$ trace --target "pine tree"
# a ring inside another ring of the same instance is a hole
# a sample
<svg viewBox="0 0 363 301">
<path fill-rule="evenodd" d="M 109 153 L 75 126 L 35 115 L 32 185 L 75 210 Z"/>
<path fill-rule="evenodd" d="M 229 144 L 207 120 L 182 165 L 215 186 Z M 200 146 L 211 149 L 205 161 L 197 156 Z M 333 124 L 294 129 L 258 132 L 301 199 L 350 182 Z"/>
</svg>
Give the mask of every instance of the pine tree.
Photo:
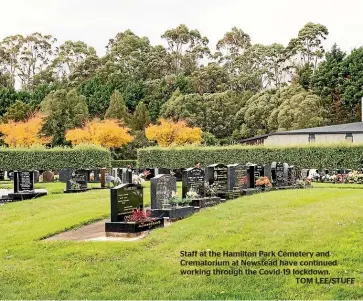
<svg viewBox="0 0 363 301">
<path fill-rule="evenodd" d="M 142 102 L 140 102 L 137 106 L 133 115 L 132 122 L 132 128 L 137 131 L 143 131 L 150 123 L 151 122 L 149 112 L 147 109 L 146 105 Z"/>
<path fill-rule="evenodd" d="M 110 104 L 105 114 L 105 119 L 116 119 L 122 121 L 126 125 L 129 121 L 129 116 L 127 108 L 124 100 L 121 94 L 118 90 L 115 90 L 110 99 Z"/>
</svg>

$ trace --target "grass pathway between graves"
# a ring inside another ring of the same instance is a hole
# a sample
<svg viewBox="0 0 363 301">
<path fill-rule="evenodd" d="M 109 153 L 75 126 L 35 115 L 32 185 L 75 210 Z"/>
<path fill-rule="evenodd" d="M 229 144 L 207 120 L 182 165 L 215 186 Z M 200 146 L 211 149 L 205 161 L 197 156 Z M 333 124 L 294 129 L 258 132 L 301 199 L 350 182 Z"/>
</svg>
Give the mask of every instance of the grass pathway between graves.
<svg viewBox="0 0 363 301">
<path fill-rule="evenodd" d="M 275 191 L 241 198 L 202 211 L 189 218 L 173 224 L 169 227 L 156 230 L 144 240 L 133 242 L 82 242 L 38 241 L 43 237 L 83 223 L 109 216 L 109 190 L 96 190 L 78 194 L 53 194 L 42 198 L 0 206 L 0 299 L 198 299 L 363 299 L 363 202 L 362 191 L 358 189 L 316 189 Z M 356 277 L 355 285 L 297 285 L 294 276 L 180 276 L 180 250 L 256 251 L 260 250 L 273 251 L 283 250 L 292 251 L 332 251 L 331 260 L 338 260 L 338 266 L 329 268 L 332 277 Z"/>
</svg>

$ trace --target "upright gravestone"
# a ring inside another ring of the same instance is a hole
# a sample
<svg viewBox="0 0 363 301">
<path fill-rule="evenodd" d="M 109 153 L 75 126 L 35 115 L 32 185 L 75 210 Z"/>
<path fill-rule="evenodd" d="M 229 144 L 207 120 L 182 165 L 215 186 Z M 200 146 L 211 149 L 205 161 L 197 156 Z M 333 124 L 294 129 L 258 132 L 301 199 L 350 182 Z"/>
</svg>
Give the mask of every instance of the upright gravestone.
<svg viewBox="0 0 363 301">
<path fill-rule="evenodd" d="M 212 164 L 207 167 L 207 169 L 208 181 L 209 185 L 213 185 L 216 191 L 216 195 L 224 197 L 226 194 L 228 190 L 228 169 L 227 165 L 221 164 Z"/>
<path fill-rule="evenodd" d="M 32 171 L 17 171 L 15 172 L 14 173 L 14 193 L 31 192 L 35 191 L 34 190 L 34 172 Z"/>
<path fill-rule="evenodd" d="M 301 179 L 304 180 L 308 177 L 309 173 L 309 170 L 311 169 L 301 169 Z"/>
<path fill-rule="evenodd" d="M 111 222 L 120 222 L 124 221 L 125 217 L 133 213 L 133 211 L 139 208 L 142 209 L 143 207 L 143 189 L 141 185 L 135 184 L 125 183 L 127 184 L 122 184 L 114 188 L 111 188 Z"/>
<path fill-rule="evenodd" d="M 180 168 L 176 169 L 172 169 L 174 170 L 172 171 L 174 176 L 175 176 L 177 181 L 182 181 L 182 177 L 183 171 L 186 169 L 184 168 Z"/>
<path fill-rule="evenodd" d="M 4 171 L 0 171 L 0 181 L 4 181 L 5 179 L 5 172 Z"/>
<path fill-rule="evenodd" d="M 151 209 L 161 209 L 163 208 L 163 204 L 170 200 L 173 194 L 177 192 L 176 183 L 176 179 L 174 176 L 167 174 L 159 174 L 150 180 L 151 184 L 150 188 L 151 194 Z"/>
<path fill-rule="evenodd" d="M 43 182 L 53 182 L 54 180 L 54 173 L 50 171 L 44 171 L 43 174 Z"/>
<path fill-rule="evenodd" d="M 100 177 L 101 179 L 101 170 L 99 169 L 93 169 L 95 170 L 90 170 L 89 175 L 89 182 L 94 183 L 99 183 L 101 182 Z"/>
<path fill-rule="evenodd" d="M 248 188 L 247 183 L 248 185 L 248 177 L 246 165 L 240 164 L 231 164 L 227 166 L 228 168 L 228 190 L 233 191 L 241 191 Z"/>
<path fill-rule="evenodd" d="M 295 174 L 295 167 L 292 165 L 291 164 L 288 168 L 288 177 L 287 182 L 288 180 L 288 186 L 292 186 L 294 185 L 296 181 Z"/>
<path fill-rule="evenodd" d="M 66 188 L 65 192 L 81 192 L 86 191 L 88 187 L 87 182 L 87 171 L 85 170 L 78 170 L 74 172 L 73 172 L 70 179 L 67 181 Z"/>
<path fill-rule="evenodd" d="M 62 182 L 66 182 L 71 178 L 73 171 L 72 169 L 61 169 L 59 172 L 59 181 Z"/>
<path fill-rule="evenodd" d="M 256 186 L 256 180 L 259 178 L 257 177 L 256 179 L 257 173 L 257 164 L 247 163 L 246 168 L 247 168 L 248 180 L 247 184 L 248 188 L 255 188 Z"/>
<path fill-rule="evenodd" d="M 171 172 L 171 170 L 167 168 L 158 168 L 158 174 L 170 174 Z"/>
<path fill-rule="evenodd" d="M 15 179 L 14 178 L 14 171 L 8 171 L 8 178 L 11 180 Z"/>
<path fill-rule="evenodd" d="M 34 183 L 39 183 L 39 179 L 40 173 L 38 170 L 34 170 Z"/>
<path fill-rule="evenodd" d="M 204 170 L 203 170 L 199 168 L 195 167 L 193 168 L 189 168 L 183 171 L 182 178 L 182 198 L 186 198 L 188 192 L 191 190 L 195 191 L 200 197 L 204 197 L 204 192 L 205 174 Z"/>
<path fill-rule="evenodd" d="M 287 163 L 277 162 L 273 162 L 271 166 L 272 173 L 272 177 L 273 185 L 277 187 L 287 186 L 288 182 L 288 165 Z"/>
</svg>

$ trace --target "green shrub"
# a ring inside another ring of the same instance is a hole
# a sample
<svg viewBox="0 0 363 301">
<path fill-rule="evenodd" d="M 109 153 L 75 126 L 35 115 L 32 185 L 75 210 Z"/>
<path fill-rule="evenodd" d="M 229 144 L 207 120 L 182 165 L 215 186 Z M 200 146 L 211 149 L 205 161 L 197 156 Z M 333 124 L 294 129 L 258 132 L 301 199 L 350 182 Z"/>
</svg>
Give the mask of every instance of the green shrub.
<svg viewBox="0 0 363 301">
<path fill-rule="evenodd" d="M 136 167 L 137 165 L 137 160 L 111 160 L 111 166 L 114 168 L 124 168 L 128 166 L 129 165 L 133 166 L 131 167 Z"/>
<path fill-rule="evenodd" d="M 43 147 L 23 148 L 0 148 L 0 170 L 52 170 L 68 168 L 76 169 L 89 168 L 96 168 L 111 167 L 111 156 L 109 151 L 101 147 L 90 145 L 81 145 L 71 148 L 59 147 L 48 149 Z"/>
<path fill-rule="evenodd" d="M 139 166 L 154 167 L 177 168 L 196 166 L 194 165 L 199 162 L 203 166 L 215 163 L 222 163 L 226 164 L 254 162 L 255 163 L 267 163 L 275 161 L 279 161 L 286 162 L 299 168 L 358 168 L 363 157 L 363 144 L 316 144 L 316 145 L 281 147 L 253 146 L 241 146 L 204 147 L 192 146 L 163 148 L 157 147 L 141 149 L 138 150 L 138 160 Z"/>
</svg>

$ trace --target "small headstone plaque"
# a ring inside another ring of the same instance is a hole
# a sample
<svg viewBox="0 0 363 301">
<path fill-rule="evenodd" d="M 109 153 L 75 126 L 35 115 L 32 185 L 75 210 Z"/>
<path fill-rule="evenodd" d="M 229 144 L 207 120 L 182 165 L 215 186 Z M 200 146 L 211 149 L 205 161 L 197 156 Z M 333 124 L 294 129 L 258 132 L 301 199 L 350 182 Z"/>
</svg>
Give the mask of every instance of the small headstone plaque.
<svg viewBox="0 0 363 301">
<path fill-rule="evenodd" d="M 194 167 L 196 168 L 189 168 L 183 171 L 182 180 L 182 197 L 185 198 L 188 192 L 192 189 L 199 194 L 199 196 L 203 197 L 204 195 L 204 190 L 205 174 L 204 170 Z"/>
<path fill-rule="evenodd" d="M 168 174 L 159 174 L 150 180 L 151 184 L 150 189 L 151 187 L 151 209 L 162 209 L 164 203 L 169 200 L 172 196 L 173 192 L 176 193 L 177 190 L 176 185 L 176 179 L 175 177 Z"/>
<path fill-rule="evenodd" d="M 228 190 L 228 169 L 227 165 L 221 164 L 212 164 L 207 167 L 208 181 L 209 185 L 214 185 L 216 190 L 217 196 L 220 195 L 225 194 Z"/>
<path fill-rule="evenodd" d="M 14 172 L 14 193 L 29 192 L 35 191 L 34 190 L 34 172 L 32 171 L 19 171 Z"/>
<path fill-rule="evenodd" d="M 245 165 L 241 164 L 231 164 L 227 166 L 228 168 L 228 190 L 233 191 L 237 191 L 235 190 L 242 191 L 243 188 L 244 189 L 248 188 L 248 178 L 247 169 Z"/>
<path fill-rule="evenodd" d="M 142 186 L 137 184 L 128 183 L 126 184 L 122 184 L 116 187 L 111 189 L 111 222 L 122 222 L 126 216 L 132 214 L 134 210 L 139 208 L 142 209 L 143 207 L 143 190 Z"/>
</svg>

